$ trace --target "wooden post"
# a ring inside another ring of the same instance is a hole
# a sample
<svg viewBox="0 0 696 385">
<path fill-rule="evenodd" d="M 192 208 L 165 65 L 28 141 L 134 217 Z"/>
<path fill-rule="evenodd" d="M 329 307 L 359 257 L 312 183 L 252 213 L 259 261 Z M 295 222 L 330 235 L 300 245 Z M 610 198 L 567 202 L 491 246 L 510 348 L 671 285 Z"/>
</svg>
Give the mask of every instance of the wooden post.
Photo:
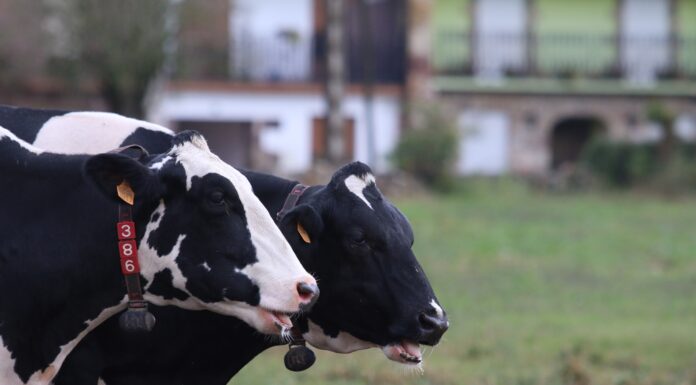
<svg viewBox="0 0 696 385">
<path fill-rule="evenodd" d="M 670 23 L 669 41 L 670 57 L 670 70 L 673 70 L 675 76 L 679 76 L 680 72 L 679 54 L 681 49 L 679 27 L 680 27 L 679 23 L 678 12 L 679 0 L 668 0 Z"/>
<path fill-rule="evenodd" d="M 344 65 L 343 42 L 343 0 L 326 0 L 327 20 L 327 54 L 326 59 L 327 71 L 326 92 L 327 110 L 326 161 L 335 165 L 342 163 L 346 158 L 343 134 L 343 124 L 342 101 L 344 90 Z"/>
<path fill-rule="evenodd" d="M 525 28 L 526 38 L 526 68 L 527 66 L 526 73 L 533 76 L 537 73 L 537 37 L 535 30 L 537 15 L 537 2 L 534 0 L 527 0 L 526 9 L 526 24 Z"/>
<path fill-rule="evenodd" d="M 623 33 L 623 16 L 624 0 L 616 0 L 615 19 L 615 33 L 616 67 L 616 71 L 619 77 L 623 77 L 625 75 L 623 57 L 624 40 Z"/>
<path fill-rule="evenodd" d="M 431 20 L 432 0 L 408 0 L 407 52 L 408 60 L 408 69 L 406 81 L 407 107 L 407 128 L 413 127 L 418 119 L 413 106 L 422 102 L 432 100 L 434 96 L 432 84 L 430 57 L 431 53 L 431 30 L 430 26 Z"/>
</svg>

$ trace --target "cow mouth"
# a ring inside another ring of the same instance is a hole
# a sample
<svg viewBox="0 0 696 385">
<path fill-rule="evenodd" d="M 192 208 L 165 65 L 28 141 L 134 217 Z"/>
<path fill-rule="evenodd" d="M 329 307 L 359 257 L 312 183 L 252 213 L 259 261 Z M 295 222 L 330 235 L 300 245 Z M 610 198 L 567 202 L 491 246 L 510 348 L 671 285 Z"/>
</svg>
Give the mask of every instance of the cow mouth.
<svg viewBox="0 0 696 385">
<path fill-rule="evenodd" d="M 262 308 L 261 313 L 271 321 L 281 334 L 288 331 L 292 328 L 293 324 L 290 318 L 290 313 L 269 309 Z"/>
<path fill-rule="evenodd" d="M 381 348 L 386 357 L 393 361 L 408 365 L 418 365 L 422 363 L 422 355 L 419 344 L 412 341 L 404 340 L 400 343 L 387 345 Z"/>
</svg>

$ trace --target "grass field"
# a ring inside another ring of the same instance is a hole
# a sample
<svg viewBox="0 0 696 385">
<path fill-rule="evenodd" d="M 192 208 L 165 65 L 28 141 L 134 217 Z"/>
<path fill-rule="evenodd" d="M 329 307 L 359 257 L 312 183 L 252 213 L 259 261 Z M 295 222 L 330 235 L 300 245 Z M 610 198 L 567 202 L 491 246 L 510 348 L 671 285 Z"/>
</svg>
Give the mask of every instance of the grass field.
<svg viewBox="0 0 696 385">
<path fill-rule="evenodd" d="M 243 370 L 231 383 L 243 385 L 268 384 L 336 385 L 371 384 L 528 384 L 696 384 L 696 199 L 673 201 L 637 195 L 549 195 L 531 192 L 518 185 L 502 182 L 495 184 L 475 184 L 454 195 L 402 200 L 397 203 L 411 220 L 417 237 L 414 248 L 451 320 L 451 328 L 440 345 L 428 355 L 423 376 L 403 369 L 375 350 L 343 355 L 319 352 L 316 365 L 306 372 L 297 374 L 286 371 L 282 363 L 285 346 L 265 352 Z"/>
</svg>

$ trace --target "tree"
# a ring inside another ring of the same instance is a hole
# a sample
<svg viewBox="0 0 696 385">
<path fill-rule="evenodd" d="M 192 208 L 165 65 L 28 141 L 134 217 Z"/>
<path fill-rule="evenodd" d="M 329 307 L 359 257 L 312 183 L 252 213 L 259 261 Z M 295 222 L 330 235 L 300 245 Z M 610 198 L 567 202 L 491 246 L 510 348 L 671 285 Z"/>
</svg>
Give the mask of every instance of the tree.
<svg viewBox="0 0 696 385">
<path fill-rule="evenodd" d="M 128 116 L 142 117 L 144 112 L 143 103 L 149 83 L 159 72 L 165 59 L 164 46 L 167 35 L 165 24 L 169 0 L 65 0 L 60 2 L 54 1 L 55 8 L 66 29 L 71 48 L 75 57 L 84 67 L 79 69 L 81 75 L 93 76 L 97 81 L 100 93 L 111 110 Z"/>
</svg>

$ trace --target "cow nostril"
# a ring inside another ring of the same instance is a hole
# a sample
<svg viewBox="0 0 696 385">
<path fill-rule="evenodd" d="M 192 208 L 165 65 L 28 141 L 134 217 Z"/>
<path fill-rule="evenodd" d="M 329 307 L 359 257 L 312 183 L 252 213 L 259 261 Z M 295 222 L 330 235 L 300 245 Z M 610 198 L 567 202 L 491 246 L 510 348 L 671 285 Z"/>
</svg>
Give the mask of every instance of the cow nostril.
<svg viewBox="0 0 696 385">
<path fill-rule="evenodd" d="M 436 345 L 442 336 L 447 330 L 449 326 L 449 323 L 446 316 L 439 317 L 441 316 L 430 315 L 426 313 L 421 313 L 418 317 L 419 324 L 421 329 L 421 337 L 419 342 L 428 345 Z"/>
<path fill-rule="evenodd" d="M 422 329 L 426 330 L 427 331 L 432 330 L 438 327 L 437 321 L 433 317 L 428 315 L 424 313 L 421 313 L 418 318 Z"/>
<path fill-rule="evenodd" d="M 301 299 L 308 302 L 312 301 L 318 297 L 319 293 L 319 287 L 315 284 L 310 284 L 305 282 L 301 282 L 297 284 L 297 290 L 299 295 Z"/>
</svg>

